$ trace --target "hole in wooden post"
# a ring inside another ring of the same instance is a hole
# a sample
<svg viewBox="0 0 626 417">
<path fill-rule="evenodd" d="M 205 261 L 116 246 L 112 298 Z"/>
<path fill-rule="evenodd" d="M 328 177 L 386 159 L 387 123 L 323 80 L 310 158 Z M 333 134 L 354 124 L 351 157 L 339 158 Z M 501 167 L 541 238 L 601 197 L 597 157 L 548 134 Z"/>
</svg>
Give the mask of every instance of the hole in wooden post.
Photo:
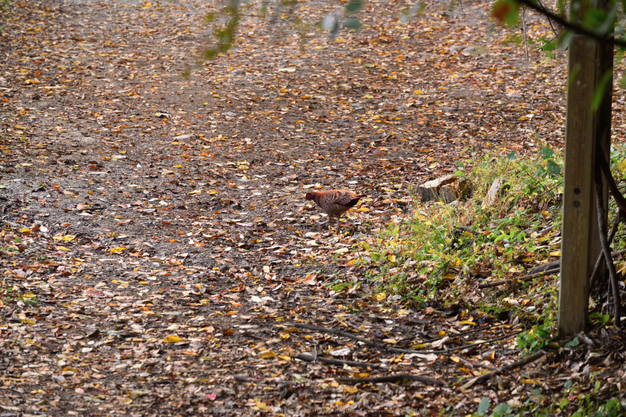
<svg viewBox="0 0 626 417">
<path fill-rule="evenodd" d="M 580 201 L 574 201 L 573 205 L 574 205 L 575 208 L 579 208 L 581 204 Z"/>
<path fill-rule="evenodd" d="M 575 194 L 577 195 L 581 193 L 581 192 L 580 188 L 575 188 L 574 191 Z"/>
</svg>

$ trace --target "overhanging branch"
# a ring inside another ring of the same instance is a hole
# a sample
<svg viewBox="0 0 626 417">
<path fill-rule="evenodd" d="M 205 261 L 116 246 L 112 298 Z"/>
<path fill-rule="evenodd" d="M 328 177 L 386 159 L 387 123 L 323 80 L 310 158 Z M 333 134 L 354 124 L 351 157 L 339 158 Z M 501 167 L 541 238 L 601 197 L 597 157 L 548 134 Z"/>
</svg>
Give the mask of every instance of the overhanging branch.
<svg viewBox="0 0 626 417">
<path fill-rule="evenodd" d="M 541 5 L 536 3 L 531 0 L 515 0 L 519 3 L 549 18 L 575 33 L 584 35 L 600 42 L 610 44 L 621 47 L 626 49 L 626 41 L 621 39 L 617 39 L 613 36 L 607 36 L 596 33 L 585 28 L 577 24 L 573 23 L 549 10 Z"/>
</svg>

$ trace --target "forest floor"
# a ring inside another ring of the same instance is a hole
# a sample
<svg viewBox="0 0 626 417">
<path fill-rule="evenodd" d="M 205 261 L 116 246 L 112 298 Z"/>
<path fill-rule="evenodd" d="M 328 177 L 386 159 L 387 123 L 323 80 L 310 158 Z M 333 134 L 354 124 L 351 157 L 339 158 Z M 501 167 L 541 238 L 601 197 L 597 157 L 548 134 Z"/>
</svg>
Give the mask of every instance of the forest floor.
<svg viewBox="0 0 626 417">
<path fill-rule="evenodd" d="M 314 26 L 297 31 L 289 21 L 290 11 L 271 8 L 266 19 L 246 10 L 234 49 L 207 63 L 199 60 L 211 34 L 202 17 L 211 9 L 203 0 L 127 1 L 56 0 L 33 2 L 14 0 L 0 11 L 0 194 L 2 229 L 0 296 L 0 415 L 186 416 L 207 415 L 440 415 L 465 415 L 475 412 L 482 397 L 519 407 L 543 388 L 542 401 L 563 397 L 567 380 L 576 379 L 578 390 L 572 396 L 593 394 L 602 399 L 614 390 L 625 370 L 604 355 L 588 357 L 578 351 L 557 352 L 523 368 L 473 385 L 464 380 L 522 359 L 514 338 L 522 328 L 509 321 L 485 320 L 482 312 L 446 310 L 436 305 L 417 310 L 371 295 L 376 284 L 367 269 L 354 266 L 355 244 L 411 213 L 412 186 L 449 172 L 485 153 L 535 153 L 545 145 L 561 147 L 564 138 L 566 55 L 560 50 L 552 60 L 532 46 L 527 60 L 520 29 L 504 29 L 489 19 L 489 2 L 466 2 L 452 10 L 446 2 L 432 4 L 406 25 L 399 24 L 397 7 L 371 1 L 361 15 L 364 29 L 329 40 L 313 23 L 335 8 L 313 2 L 301 2 L 294 14 Z M 309 190 L 347 188 L 366 195 L 339 231 L 319 226 L 321 212 L 303 197 Z M 549 24 L 527 12 L 528 38 L 551 37 Z M 339 278 L 361 282 L 357 291 L 335 293 L 327 286 Z M 356 383 L 353 378 L 386 377 L 403 374 L 415 380 Z M 624 137 L 624 117 L 616 111 L 615 138 Z M 594 391 L 594 378 L 602 377 L 608 389 Z M 621 92 L 614 101 L 617 111 L 624 107 Z"/>
</svg>

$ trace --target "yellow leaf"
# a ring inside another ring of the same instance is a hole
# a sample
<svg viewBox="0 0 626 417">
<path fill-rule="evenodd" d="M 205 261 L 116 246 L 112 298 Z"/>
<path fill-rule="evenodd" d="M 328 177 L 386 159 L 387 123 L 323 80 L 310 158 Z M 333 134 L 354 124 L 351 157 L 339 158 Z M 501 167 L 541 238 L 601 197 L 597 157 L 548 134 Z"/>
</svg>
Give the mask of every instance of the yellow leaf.
<svg viewBox="0 0 626 417">
<path fill-rule="evenodd" d="M 471 321 L 460 321 L 459 324 L 470 325 L 475 325 L 477 324 Z"/>
<path fill-rule="evenodd" d="M 68 251 L 72 251 L 68 248 L 63 246 L 57 246 L 57 248 L 56 246 L 57 250 Z"/>
<path fill-rule="evenodd" d="M 626 171 L 626 159 L 623 160 L 617 164 L 617 167 L 620 172 L 623 173 Z"/>
<path fill-rule="evenodd" d="M 370 374 L 365 372 L 361 373 L 359 373 L 354 376 L 357 378 L 366 378 L 370 377 Z"/>
<path fill-rule="evenodd" d="M 255 407 L 258 409 L 263 410 L 267 408 L 267 405 L 259 400 L 255 398 Z"/>
<path fill-rule="evenodd" d="M 121 248 L 111 248 L 107 250 L 112 254 L 117 253 L 121 253 L 127 248 L 123 248 L 123 247 Z"/>
<path fill-rule="evenodd" d="M 524 384 L 531 385 L 542 385 L 542 382 L 538 381 L 534 379 L 523 379 L 520 381 Z"/>
<path fill-rule="evenodd" d="M 383 292 L 376 295 L 375 298 L 377 301 L 381 302 L 385 300 L 387 295 Z"/>
<path fill-rule="evenodd" d="M 389 254 L 391 255 L 387 255 L 389 256 L 387 257 L 390 262 L 395 262 L 397 258 L 396 257 L 394 254 Z"/>
<path fill-rule="evenodd" d="M 270 351 L 264 351 L 257 356 L 264 359 L 272 359 L 276 357 L 276 355 L 274 352 Z"/>
<path fill-rule="evenodd" d="M 53 236 L 53 239 L 57 241 L 64 241 L 68 242 L 73 240 L 77 237 L 74 235 L 67 235 L 61 236 L 63 235 L 55 235 L 57 236 Z"/>
<path fill-rule="evenodd" d="M 365 207 L 360 207 L 362 208 L 359 208 L 355 211 L 362 212 L 369 212 L 369 209 Z"/>
<path fill-rule="evenodd" d="M 163 340 L 164 342 L 169 343 L 177 343 L 182 341 L 182 339 L 180 337 L 171 335 L 170 336 L 166 336 Z"/>
<path fill-rule="evenodd" d="M 397 344 L 397 341 L 394 339 L 383 339 L 382 341 L 389 344 Z"/>
<path fill-rule="evenodd" d="M 561 251 L 559 250 L 557 251 L 551 252 L 549 255 L 553 257 L 560 257 L 561 255 Z"/>
<path fill-rule="evenodd" d="M 281 355 L 276 356 L 280 359 L 287 361 L 291 361 L 292 358 L 289 356 Z"/>
<path fill-rule="evenodd" d="M 358 388 L 354 386 L 345 386 L 343 390 L 346 393 L 350 394 L 354 394 L 358 392 Z"/>
<path fill-rule="evenodd" d="M 357 259 L 354 259 L 346 263 L 346 266 L 351 266 L 356 264 L 361 260 Z"/>
<path fill-rule="evenodd" d="M 451 356 L 450 358 L 453 362 L 458 363 L 460 362 L 460 358 L 455 356 Z"/>
<path fill-rule="evenodd" d="M 35 294 L 31 292 L 28 292 L 24 294 L 21 296 L 24 298 L 35 298 L 36 296 Z"/>
<path fill-rule="evenodd" d="M 18 231 L 21 233 L 27 234 L 31 232 L 31 230 L 27 228 L 23 228 Z"/>
</svg>

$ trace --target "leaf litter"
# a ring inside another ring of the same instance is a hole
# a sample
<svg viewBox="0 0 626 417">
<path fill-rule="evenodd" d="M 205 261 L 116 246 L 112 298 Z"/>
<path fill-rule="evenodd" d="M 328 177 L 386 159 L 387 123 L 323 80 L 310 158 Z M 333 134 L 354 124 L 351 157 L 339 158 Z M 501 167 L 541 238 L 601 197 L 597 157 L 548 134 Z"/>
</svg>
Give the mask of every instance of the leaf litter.
<svg viewBox="0 0 626 417">
<path fill-rule="evenodd" d="M 478 310 L 408 309 L 377 293 L 354 247 L 410 212 L 410 188 L 484 152 L 537 151 L 545 144 L 561 145 L 564 116 L 565 59 L 525 61 L 523 48 L 504 43 L 511 30 L 489 26 L 487 2 L 470 2 L 455 10 L 427 7 L 424 14 L 402 26 L 393 11 L 380 4 L 365 7 L 361 32 L 343 33 L 333 42 L 312 29 L 305 42 L 280 15 L 272 25 L 251 15 L 245 18 L 233 50 L 186 73 L 206 40 L 205 3 L 183 0 L 171 2 L 12 2 L 2 10 L 0 93 L 2 140 L 2 277 L 0 288 L 0 407 L 5 415 L 360 415 L 437 414 L 452 404 L 452 413 L 472 413 L 486 400 L 519 405 L 542 383 L 545 392 L 560 392 L 569 377 L 592 386 L 591 373 L 609 368 L 608 384 L 624 376 L 613 367 L 622 357 L 622 350 L 586 358 L 572 349 L 538 357 L 519 374 L 498 371 L 516 364 L 520 354 L 514 343 L 520 325 L 485 317 Z M 317 226 L 322 213 L 303 198 L 308 190 L 346 188 L 367 196 L 347 217 L 349 226 L 339 232 Z M 301 16 L 313 22 L 326 12 L 314 3 L 304 5 Z M 529 32 L 537 37 L 549 29 L 535 16 Z M 360 286 L 337 288 L 335 282 L 355 282 Z M 475 379 L 490 372 L 490 379 L 480 386 Z"/>
</svg>

